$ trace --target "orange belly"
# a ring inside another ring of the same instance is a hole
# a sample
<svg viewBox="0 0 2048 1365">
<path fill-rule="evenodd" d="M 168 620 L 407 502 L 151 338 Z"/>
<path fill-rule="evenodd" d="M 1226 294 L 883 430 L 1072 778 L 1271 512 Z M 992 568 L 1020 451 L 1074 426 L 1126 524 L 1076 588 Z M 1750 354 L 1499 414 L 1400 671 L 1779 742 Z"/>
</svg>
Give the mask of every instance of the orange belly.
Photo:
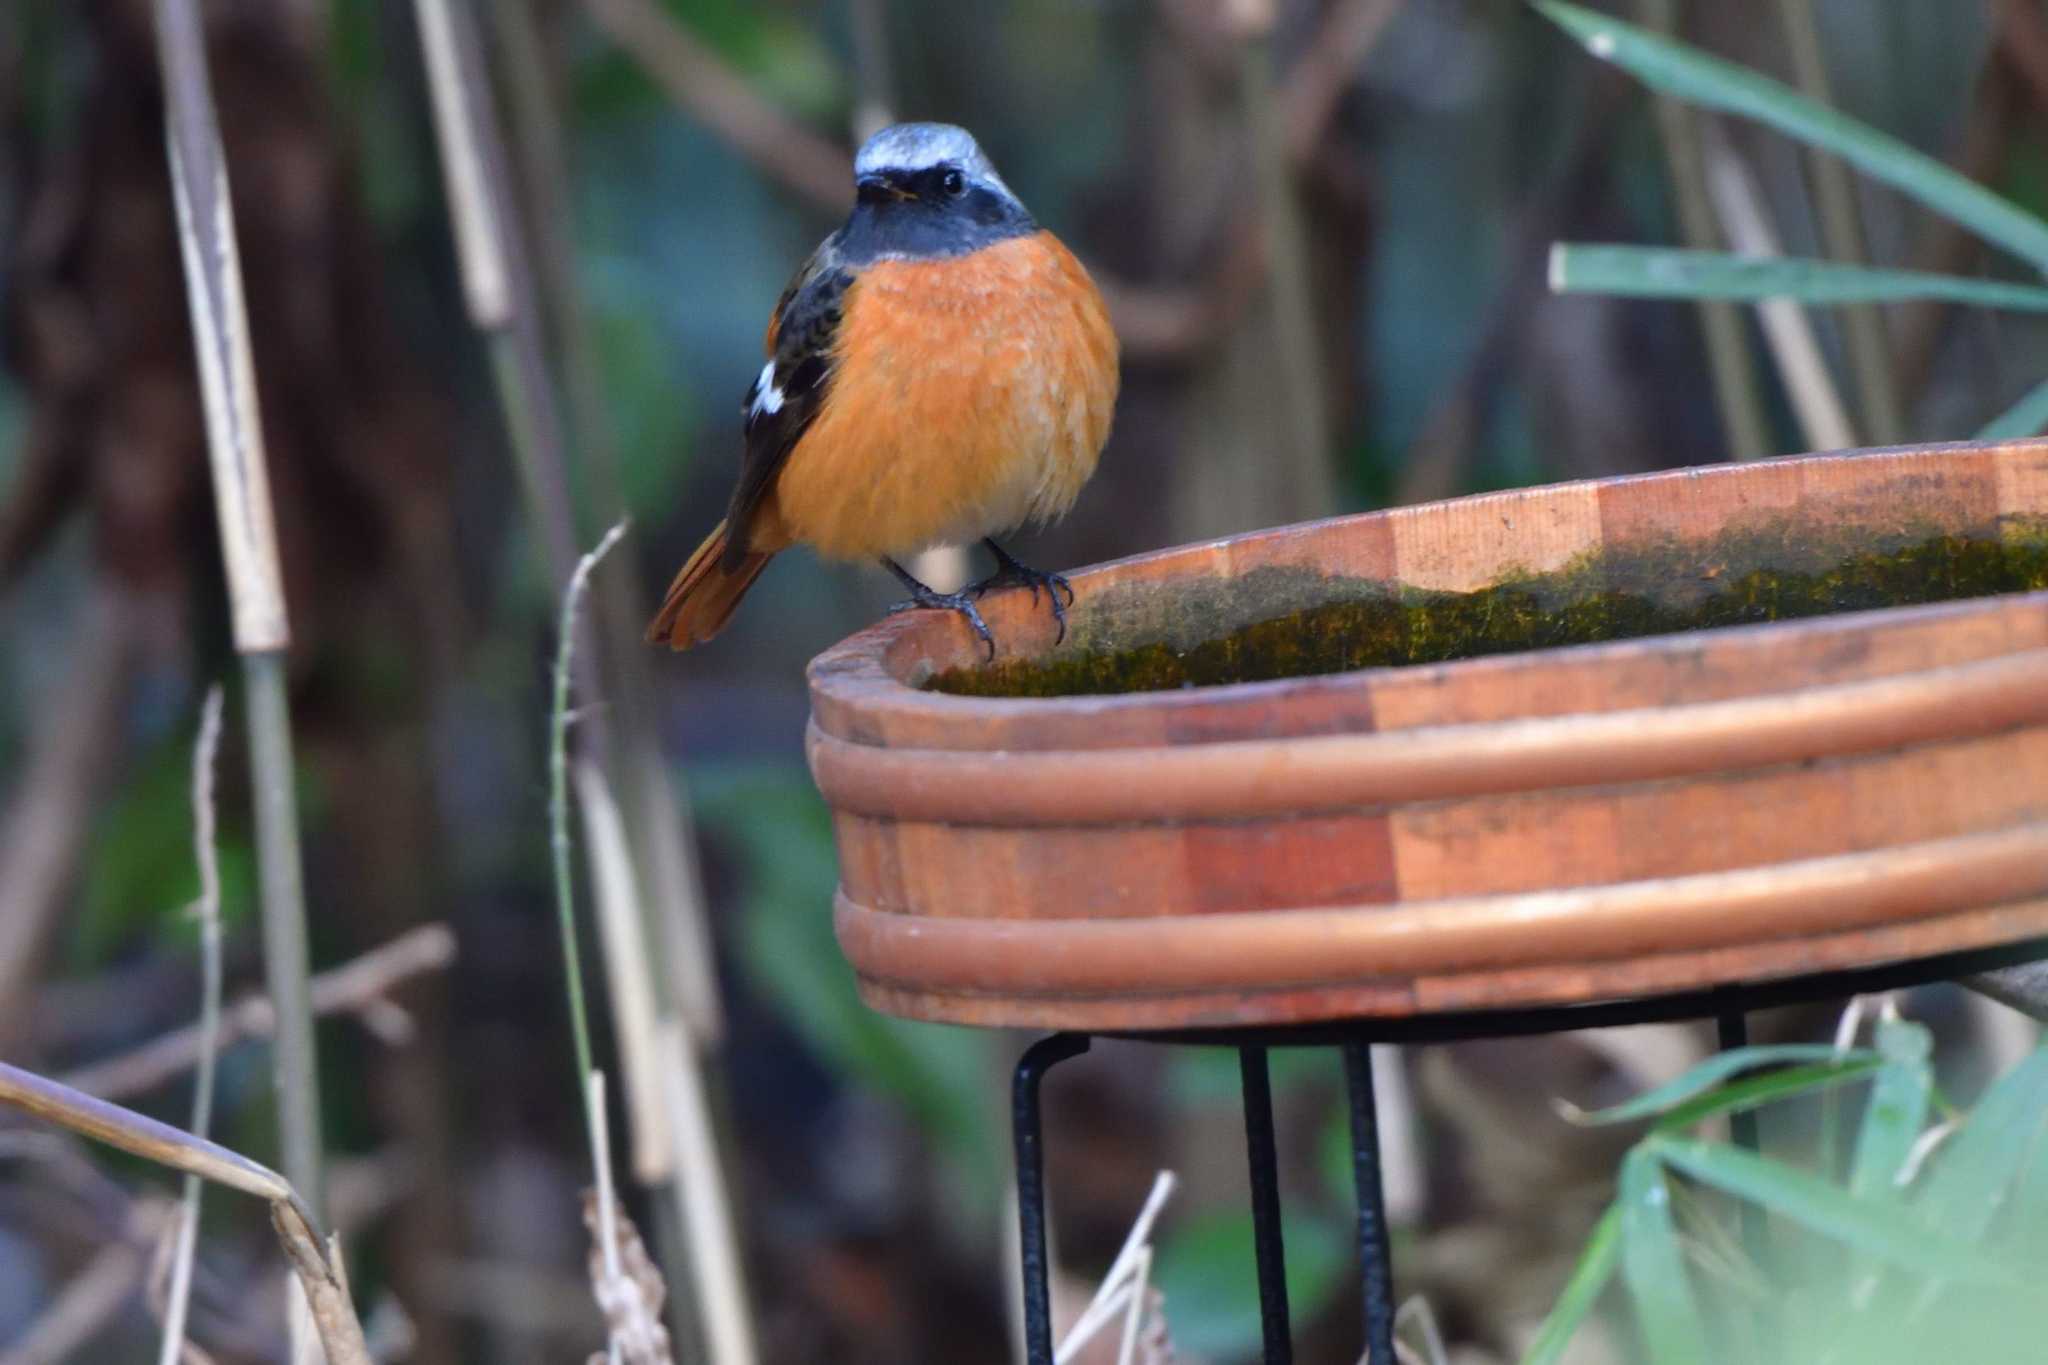
<svg viewBox="0 0 2048 1365">
<path fill-rule="evenodd" d="M 849 560 L 905 556 L 937 544 L 962 543 L 1065 513 L 1093 471 L 1109 429 L 1118 383 L 1117 346 L 1102 299 L 1081 265 L 1051 234 L 1042 231 L 948 260 L 879 262 L 867 268 L 846 295 L 830 389 L 817 417 L 791 453 L 758 520 L 756 544 L 794 539 L 828 557 Z"/>
</svg>

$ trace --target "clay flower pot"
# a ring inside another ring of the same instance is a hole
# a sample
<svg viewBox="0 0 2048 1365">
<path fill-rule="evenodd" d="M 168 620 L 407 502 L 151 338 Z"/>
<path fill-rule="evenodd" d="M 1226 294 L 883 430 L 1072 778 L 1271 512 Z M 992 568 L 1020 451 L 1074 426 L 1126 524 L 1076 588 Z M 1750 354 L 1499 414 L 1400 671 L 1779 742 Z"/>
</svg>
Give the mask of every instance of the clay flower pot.
<svg viewBox="0 0 2048 1365">
<path fill-rule="evenodd" d="M 1294 526 L 1136 557 L 1073 575 L 1079 599 L 1065 644 L 1021 592 L 985 607 L 1004 654 L 990 667 L 958 621 L 932 612 L 893 618 L 827 651 L 812 664 L 811 769 L 835 816 L 841 871 L 837 934 L 873 1006 L 917 1019 L 1096 1030 L 1210 1027 L 1617 999 L 1959 951 L 2048 935 L 2048 486 L 2048 442 L 1849 453 L 1554 486 Z"/>
</svg>

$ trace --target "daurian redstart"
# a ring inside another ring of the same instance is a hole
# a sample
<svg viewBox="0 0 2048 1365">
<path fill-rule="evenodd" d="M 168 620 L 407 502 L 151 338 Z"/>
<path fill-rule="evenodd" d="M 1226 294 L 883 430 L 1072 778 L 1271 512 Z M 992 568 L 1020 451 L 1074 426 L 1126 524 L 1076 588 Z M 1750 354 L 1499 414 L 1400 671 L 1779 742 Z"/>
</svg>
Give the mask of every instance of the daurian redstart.
<svg viewBox="0 0 2048 1365">
<path fill-rule="evenodd" d="M 1066 580 L 1019 564 L 991 537 L 1064 514 L 1091 475 L 1107 436 L 1119 381 L 1117 344 L 1102 298 L 1080 262 L 1049 232 L 1038 227 L 966 130 L 919 122 L 888 127 L 868 140 L 855 158 L 856 203 L 849 217 L 798 270 L 777 304 L 765 338 L 767 360 L 744 400 L 744 457 L 726 515 L 677 574 L 647 636 L 681 650 L 717 634 L 772 556 L 796 543 L 837 561 L 879 560 L 911 593 L 895 610 L 938 607 L 959 613 L 994 655 L 994 643 L 974 601 L 989 588 L 1014 585 L 1047 592 L 1064 637 Z M 915 579 L 898 561 L 927 548 L 978 539 L 996 555 L 998 572 L 958 593 L 940 594 Z"/>
</svg>

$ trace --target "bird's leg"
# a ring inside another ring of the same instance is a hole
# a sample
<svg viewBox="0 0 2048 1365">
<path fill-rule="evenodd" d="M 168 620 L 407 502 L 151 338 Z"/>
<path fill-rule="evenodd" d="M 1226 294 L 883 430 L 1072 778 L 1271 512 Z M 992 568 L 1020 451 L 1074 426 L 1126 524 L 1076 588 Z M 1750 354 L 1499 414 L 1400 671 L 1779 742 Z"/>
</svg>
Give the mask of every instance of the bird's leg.
<svg viewBox="0 0 2048 1365">
<path fill-rule="evenodd" d="M 1055 644 L 1063 641 L 1066 628 L 1066 607 L 1074 601 L 1074 592 L 1068 580 L 1062 574 L 1030 568 L 1013 557 L 991 538 L 984 538 L 983 543 L 993 554 L 999 565 L 996 573 L 970 586 L 966 591 L 978 598 L 992 589 L 1009 586 L 1022 586 L 1029 589 L 1035 606 L 1042 586 L 1046 592 L 1058 627 Z M 1066 603 L 1061 602 L 1061 592 L 1066 594 Z"/>
<path fill-rule="evenodd" d="M 885 556 L 880 561 L 909 593 L 909 598 L 888 608 L 889 615 L 920 608 L 943 609 L 959 613 L 985 645 L 991 662 L 995 656 L 995 642 L 970 593 L 971 589 L 950 594 L 939 593 L 917 579 L 894 560 Z"/>
</svg>

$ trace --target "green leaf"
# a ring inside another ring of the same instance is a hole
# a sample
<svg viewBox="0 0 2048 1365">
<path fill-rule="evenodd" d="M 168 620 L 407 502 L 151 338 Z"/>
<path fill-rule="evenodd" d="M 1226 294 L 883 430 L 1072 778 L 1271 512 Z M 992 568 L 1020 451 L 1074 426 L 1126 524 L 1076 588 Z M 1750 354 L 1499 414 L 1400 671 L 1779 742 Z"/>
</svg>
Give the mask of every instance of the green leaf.
<svg viewBox="0 0 2048 1365">
<path fill-rule="evenodd" d="M 1888 1018 L 1878 1025 L 1878 1046 L 1884 1060 L 1873 1085 L 1857 1137 L 1848 1186 L 1852 1197 L 1881 1203 L 1896 1202 L 1904 1196 L 1897 1180 L 1927 1121 L 1933 1086 L 1930 1034 L 1925 1026 Z"/>
<path fill-rule="evenodd" d="M 1261 1337 L 1253 1224 L 1248 1212 L 1199 1215 L 1180 1222 L 1159 1238 L 1152 1279 L 1162 1294 L 1176 1349 L 1200 1358 L 1237 1359 L 1256 1354 Z M 1331 1298 L 1351 1262 L 1346 1228 L 1296 1206 L 1284 1208 L 1287 1289 L 1292 1318 L 1304 1322 L 1321 1311 Z"/>
<path fill-rule="evenodd" d="M 2048 1119 L 2048 1047 L 2042 1047 L 1999 1080 L 1976 1104 L 1962 1128 L 1938 1153 L 1916 1206 L 1929 1228 L 1965 1243 L 1982 1237 L 2013 1188 L 2020 1171 Z"/>
<path fill-rule="evenodd" d="M 1976 439 L 1987 441 L 2017 439 L 2039 434 L 2048 424 L 2048 381 L 2043 381 L 2025 395 L 2009 409 L 1977 432 Z"/>
<path fill-rule="evenodd" d="M 1878 1058 L 1860 1053 L 1847 1055 L 1844 1060 L 1788 1067 L 1723 1085 L 1669 1111 L 1654 1125 L 1659 1132 L 1679 1132 L 1715 1115 L 1751 1110 L 1771 1103 L 1825 1090 L 1867 1077 L 1883 1065 Z"/>
<path fill-rule="evenodd" d="M 1728 1145 L 1659 1137 L 1646 1141 L 1638 1151 L 1656 1151 L 1666 1163 L 1699 1181 L 1756 1204 L 1825 1236 L 1898 1266 L 1947 1279 L 1970 1279 L 2017 1285 L 2020 1279 L 2017 1268 L 1965 1241 L 1931 1233 L 1904 1211 L 1862 1201 L 1816 1176 Z"/>
<path fill-rule="evenodd" d="M 190 918 L 182 912 L 198 894 L 198 874 L 193 852 L 189 776 L 189 734 L 178 731 L 157 745 L 95 820 L 78 910 L 67 927 L 67 953 L 78 968 L 97 968 L 119 949 L 166 930 L 186 942 L 195 935 Z M 244 919 L 253 903 L 254 851 L 231 817 L 217 836 L 221 864 L 223 918 L 230 931 Z"/>
<path fill-rule="evenodd" d="M 1799 140 L 1831 152 L 1876 179 L 1886 182 L 1988 240 L 2043 268 L 2048 268 L 2048 224 L 1905 143 L 1799 94 L 1777 81 L 1619 20 L 1557 0 L 1534 0 L 1536 7 L 1599 57 L 1618 65 L 1658 91 L 1683 100 L 1761 122 Z"/>
<path fill-rule="evenodd" d="M 1753 301 L 1786 298 L 1813 305 L 1934 299 L 2022 311 L 2048 311 L 2048 288 L 1918 271 L 1878 268 L 1804 258 L 1744 256 L 1730 253 L 1658 247 L 1561 243 L 1552 248 L 1549 276 L 1552 291 L 1645 297 Z"/>
<path fill-rule="evenodd" d="M 1178 1050 L 1168 1059 L 1164 1088 L 1172 1104 L 1181 1108 L 1224 1106 L 1234 1110 L 1242 1103 L 1242 1080 L 1239 1054 L 1235 1048 L 1192 1048 Z M 1315 1048 L 1273 1048 L 1268 1052 L 1270 1085 L 1276 1096 L 1319 1082 L 1334 1088 L 1342 1085 L 1342 1073 L 1332 1051 Z"/>
<path fill-rule="evenodd" d="M 1621 1211 L 1622 1271 L 1633 1298 L 1650 1360 L 1657 1365 L 1705 1365 L 1709 1359 L 1705 1327 L 1686 1271 L 1671 1207 L 1671 1191 L 1659 1159 L 1656 1141 L 1641 1143 L 1623 1162 L 1617 1205 Z"/>
<path fill-rule="evenodd" d="M 1623 1104 L 1590 1113 L 1575 1112 L 1568 1115 L 1575 1123 L 1595 1126 L 1635 1121 L 1675 1110 L 1743 1072 L 1769 1066 L 1818 1062 L 1838 1067 L 1875 1060 L 1874 1054 L 1864 1051 L 1839 1052 L 1827 1044 L 1788 1044 L 1742 1048 L 1717 1053 L 1672 1081 Z"/>
<path fill-rule="evenodd" d="M 1620 1262 L 1623 1218 L 1621 1204 L 1611 1205 L 1597 1224 L 1569 1280 L 1554 1307 L 1546 1317 L 1537 1336 L 1522 1359 L 1522 1365 L 1555 1365 L 1613 1276 Z"/>
</svg>

